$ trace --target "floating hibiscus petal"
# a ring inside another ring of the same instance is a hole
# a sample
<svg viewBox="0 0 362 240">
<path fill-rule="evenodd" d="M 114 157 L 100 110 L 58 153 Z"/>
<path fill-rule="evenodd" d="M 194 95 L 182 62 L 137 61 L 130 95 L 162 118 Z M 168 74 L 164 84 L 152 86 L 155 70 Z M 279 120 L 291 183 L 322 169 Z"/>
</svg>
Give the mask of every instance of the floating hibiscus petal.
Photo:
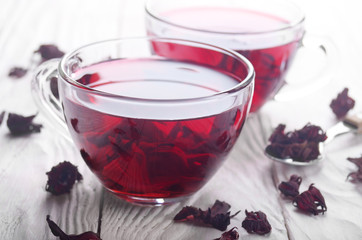
<svg viewBox="0 0 362 240">
<path fill-rule="evenodd" d="M 344 90 L 340 93 L 337 95 L 336 99 L 333 99 L 330 104 L 330 106 L 333 112 L 337 117 L 339 119 L 340 119 L 346 116 L 349 110 L 353 108 L 355 104 L 355 100 L 348 96 L 348 88 L 344 88 Z"/>
<path fill-rule="evenodd" d="M 80 181 L 82 180 L 82 176 L 78 171 L 77 167 L 70 163 L 71 162 L 64 161 L 51 169 L 51 171 L 46 173 L 48 176 L 48 181 L 46 187 L 46 191 L 47 191 L 55 195 L 60 195 L 65 193 L 69 193 L 71 189 L 76 181 Z"/>
<path fill-rule="evenodd" d="M 59 226 L 53 221 L 51 220 L 49 215 L 47 215 L 46 220 L 50 229 L 54 236 L 56 236 L 60 238 L 60 240 L 101 240 L 101 239 L 98 234 L 90 231 L 77 235 L 69 235 L 63 232 Z"/>
<path fill-rule="evenodd" d="M 308 190 L 295 197 L 293 201 L 293 205 L 303 211 L 304 211 L 317 215 L 320 213 L 325 214 L 323 213 L 327 211 L 327 206 L 326 206 L 324 198 L 318 189 L 312 184 L 311 183 Z"/>
<path fill-rule="evenodd" d="M 266 148 L 266 152 L 275 157 L 284 159 L 287 158 L 291 158 L 296 161 L 307 162 L 315 159 L 319 157 L 320 153 L 319 148 L 319 143 L 325 141 L 327 138 L 326 133 L 318 126 L 313 125 L 308 123 L 302 129 L 289 132 L 285 133 L 285 124 L 279 124 L 272 134 L 269 139 L 270 143 Z"/>
<path fill-rule="evenodd" d="M 237 213 L 230 217 L 230 212 L 229 210 L 231 206 L 227 203 L 216 200 L 212 207 L 205 211 L 191 206 L 187 206 L 182 209 L 174 218 L 175 221 L 187 221 L 202 225 L 211 226 L 222 231 L 225 231 L 227 227 L 230 223 L 230 218 L 235 216 Z"/>
<path fill-rule="evenodd" d="M 79 79 L 76 81 L 84 85 L 89 85 L 94 83 L 100 80 L 100 77 L 98 73 L 94 73 L 90 74 L 86 74 L 84 75 Z"/>
<path fill-rule="evenodd" d="M 220 238 L 214 239 L 217 240 L 237 240 L 239 239 L 239 235 L 236 229 L 238 228 L 235 227 L 233 228 L 228 231 L 223 233 Z"/>
<path fill-rule="evenodd" d="M 296 197 L 298 194 L 299 196 L 299 187 L 302 181 L 302 179 L 300 176 L 296 175 L 292 175 L 289 180 L 288 182 L 284 182 L 284 181 L 279 184 L 278 189 L 287 197 Z"/>
<path fill-rule="evenodd" d="M 261 235 L 262 235 L 266 234 L 270 232 L 272 228 L 270 224 L 267 219 L 267 216 L 262 211 L 252 212 L 254 211 L 249 212 L 245 210 L 246 217 L 243 221 L 242 223 L 242 227 L 249 233 L 255 233 Z"/>
<path fill-rule="evenodd" d="M 14 67 L 10 69 L 8 76 L 14 78 L 21 78 L 27 74 L 28 70 L 20 67 Z"/>
<path fill-rule="evenodd" d="M 7 125 L 12 135 L 23 135 L 36 132 L 40 132 L 42 127 L 42 125 L 33 123 L 33 119 L 34 119 L 36 115 L 33 115 L 28 117 L 24 117 L 24 116 L 12 113 L 8 113 Z"/>
<path fill-rule="evenodd" d="M 347 160 L 348 160 L 355 164 L 358 168 L 359 169 L 355 172 L 350 172 L 352 173 L 348 174 L 347 179 L 351 178 L 352 181 L 362 181 L 362 156 L 358 158 L 347 158 Z"/>
</svg>

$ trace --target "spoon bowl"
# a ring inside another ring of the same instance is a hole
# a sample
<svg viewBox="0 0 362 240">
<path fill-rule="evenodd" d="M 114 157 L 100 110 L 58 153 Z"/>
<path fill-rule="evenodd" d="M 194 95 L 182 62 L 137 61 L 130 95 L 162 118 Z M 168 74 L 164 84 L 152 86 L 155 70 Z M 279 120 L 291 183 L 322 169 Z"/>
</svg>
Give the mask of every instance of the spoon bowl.
<svg viewBox="0 0 362 240">
<path fill-rule="evenodd" d="M 316 164 L 320 162 L 324 159 L 324 149 L 325 145 L 329 143 L 336 137 L 343 134 L 350 133 L 362 133 L 362 112 L 357 114 L 348 116 L 344 119 L 333 126 L 326 131 L 327 138 L 326 141 L 319 143 L 318 147 L 320 152 L 319 156 L 315 159 L 308 161 L 298 161 L 291 158 L 280 158 L 273 155 L 265 150 L 264 153 L 269 159 L 289 165 L 298 166 L 308 166 Z"/>
<path fill-rule="evenodd" d="M 264 150 L 264 154 L 270 159 L 285 164 L 296 166 L 307 166 L 314 165 L 322 161 L 324 157 L 324 143 L 319 143 L 319 149 L 320 153 L 318 157 L 316 159 L 308 161 L 298 161 L 291 158 L 281 158 L 274 156 L 268 152 Z"/>
</svg>

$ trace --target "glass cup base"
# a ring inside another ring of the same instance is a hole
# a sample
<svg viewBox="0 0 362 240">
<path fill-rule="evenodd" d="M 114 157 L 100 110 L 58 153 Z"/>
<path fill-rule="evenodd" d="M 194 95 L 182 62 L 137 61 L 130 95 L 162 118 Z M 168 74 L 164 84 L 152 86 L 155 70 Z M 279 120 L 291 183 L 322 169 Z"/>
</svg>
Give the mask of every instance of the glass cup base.
<svg viewBox="0 0 362 240">
<path fill-rule="evenodd" d="M 111 192 L 121 199 L 126 201 L 132 204 L 144 207 L 153 207 L 171 205 L 182 201 L 189 197 L 190 195 L 172 198 L 148 198 L 132 196 L 122 194 L 109 190 Z"/>
</svg>

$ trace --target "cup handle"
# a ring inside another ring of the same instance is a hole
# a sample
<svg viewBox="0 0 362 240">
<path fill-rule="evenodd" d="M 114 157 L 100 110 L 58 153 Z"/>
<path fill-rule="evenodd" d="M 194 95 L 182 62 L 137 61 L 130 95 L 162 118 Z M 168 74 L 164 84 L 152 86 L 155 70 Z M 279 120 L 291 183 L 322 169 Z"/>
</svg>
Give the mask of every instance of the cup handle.
<svg viewBox="0 0 362 240">
<path fill-rule="evenodd" d="M 332 41 L 325 37 L 305 34 L 301 43 L 301 45 L 296 54 L 294 61 L 285 78 L 284 85 L 279 90 L 274 99 L 277 101 L 291 101 L 303 97 L 316 91 L 327 85 L 333 78 L 333 73 L 336 68 L 337 55 L 337 51 Z"/>
<path fill-rule="evenodd" d="M 62 108 L 61 104 L 59 100 L 58 85 L 58 67 L 60 59 L 51 59 L 41 64 L 35 71 L 35 75 L 32 80 L 31 87 L 32 95 L 35 101 L 41 112 L 49 123 L 49 125 L 53 126 L 58 132 L 68 140 L 71 141 L 71 138 L 68 132 L 66 122 L 65 122 Z"/>
</svg>

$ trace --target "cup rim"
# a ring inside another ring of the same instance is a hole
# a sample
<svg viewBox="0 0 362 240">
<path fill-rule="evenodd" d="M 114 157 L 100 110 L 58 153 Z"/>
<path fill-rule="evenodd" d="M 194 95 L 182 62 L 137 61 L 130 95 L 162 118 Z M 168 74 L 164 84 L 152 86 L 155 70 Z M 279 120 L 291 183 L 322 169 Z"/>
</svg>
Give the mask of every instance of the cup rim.
<svg viewBox="0 0 362 240">
<path fill-rule="evenodd" d="M 59 62 L 58 68 L 58 72 L 62 80 L 75 87 L 80 88 L 93 94 L 96 94 L 101 96 L 115 98 L 130 101 L 140 101 L 157 103 L 182 102 L 197 101 L 204 100 L 208 100 L 230 94 L 238 92 L 247 87 L 253 83 L 255 78 L 255 73 L 254 68 L 251 63 L 247 58 L 236 52 L 232 50 L 210 44 L 190 40 L 182 39 L 171 38 L 157 37 L 126 37 L 124 38 L 119 38 L 100 41 L 95 42 L 84 45 L 74 50 L 67 53 L 63 56 Z M 74 79 L 68 74 L 66 72 L 65 67 L 67 62 L 71 57 L 75 56 L 78 52 L 91 46 L 100 45 L 109 43 L 113 43 L 125 41 L 131 41 L 133 40 L 145 40 L 149 41 L 154 40 L 171 42 L 179 42 L 184 43 L 195 44 L 199 46 L 204 46 L 212 49 L 226 52 L 232 56 L 242 61 L 245 66 L 247 71 L 247 75 L 243 79 L 239 78 L 240 82 L 234 86 L 228 89 L 223 90 L 206 96 L 198 97 L 187 98 L 177 99 L 160 99 L 144 98 L 125 96 L 95 89 L 79 82 Z"/>
<path fill-rule="evenodd" d="M 248 36 L 259 35 L 270 34 L 278 32 L 286 31 L 290 29 L 293 29 L 301 25 L 302 25 L 305 20 L 305 16 L 301 9 L 294 3 L 289 1 L 283 0 L 275 0 L 281 2 L 288 4 L 298 10 L 300 14 L 298 18 L 289 24 L 287 26 L 265 31 L 255 31 L 251 32 L 247 31 L 221 31 L 211 30 L 196 28 L 191 27 L 175 23 L 159 16 L 155 13 L 153 13 L 150 9 L 150 3 L 155 0 L 146 0 L 145 6 L 145 10 L 146 14 L 159 21 L 176 27 L 191 31 L 195 31 L 198 32 L 211 34 L 228 35 L 239 35 L 243 36 L 250 35 Z"/>
</svg>

